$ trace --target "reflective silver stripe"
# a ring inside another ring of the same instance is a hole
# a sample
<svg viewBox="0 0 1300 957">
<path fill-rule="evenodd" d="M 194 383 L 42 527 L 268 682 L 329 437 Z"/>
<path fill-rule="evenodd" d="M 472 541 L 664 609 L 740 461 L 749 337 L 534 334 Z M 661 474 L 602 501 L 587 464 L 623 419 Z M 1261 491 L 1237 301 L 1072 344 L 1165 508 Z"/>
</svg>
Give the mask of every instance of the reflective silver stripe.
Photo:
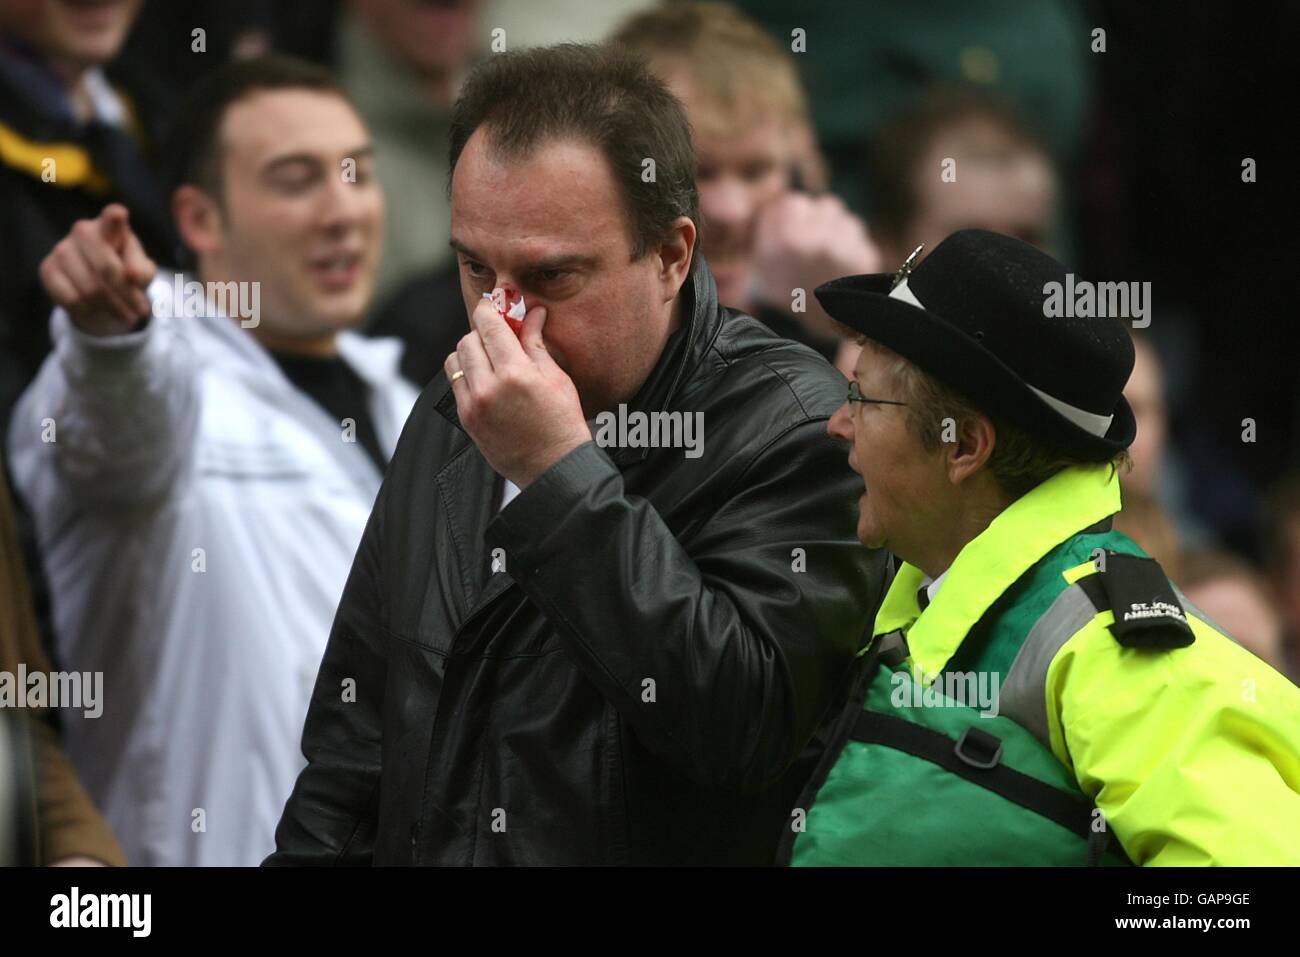
<svg viewBox="0 0 1300 957">
<path fill-rule="evenodd" d="M 1032 732 L 1046 748 L 1051 749 L 1045 697 L 1046 675 L 1052 661 L 1066 642 L 1088 624 L 1098 612 L 1084 590 L 1077 584 L 1072 584 L 1061 593 L 1031 628 L 1001 685 L 998 705 L 1000 714 L 1009 717 Z"/>
<path fill-rule="evenodd" d="M 1026 637 L 1001 686 L 999 701 L 999 713 L 1009 717 L 1029 730 L 1050 750 L 1051 745 L 1046 710 L 1046 675 L 1052 661 L 1066 642 L 1088 624 L 1099 611 L 1076 582 L 1061 593 L 1048 609 L 1035 623 Z M 1189 618 L 1194 617 L 1231 640 L 1236 641 L 1226 630 L 1216 624 L 1190 602 L 1180 590 L 1170 582 L 1175 594 Z"/>
</svg>

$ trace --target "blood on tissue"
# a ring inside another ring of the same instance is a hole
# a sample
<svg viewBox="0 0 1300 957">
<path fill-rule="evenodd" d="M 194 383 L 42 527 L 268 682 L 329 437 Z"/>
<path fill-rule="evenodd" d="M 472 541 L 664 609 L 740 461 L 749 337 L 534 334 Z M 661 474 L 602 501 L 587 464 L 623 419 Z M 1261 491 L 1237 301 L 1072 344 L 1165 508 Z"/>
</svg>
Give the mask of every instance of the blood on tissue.
<svg viewBox="0 0 1300 957">
<path fill-rule="evenodd" d="M 524 318 L 526 314 L 527 308 L 521 293 L 511 286 L 496 287 L 491 293 L 483 293 L 483 298 L 490 301 L 498 313 L 507 323 L 517 336 L 521 336 Z"/>
</svg>

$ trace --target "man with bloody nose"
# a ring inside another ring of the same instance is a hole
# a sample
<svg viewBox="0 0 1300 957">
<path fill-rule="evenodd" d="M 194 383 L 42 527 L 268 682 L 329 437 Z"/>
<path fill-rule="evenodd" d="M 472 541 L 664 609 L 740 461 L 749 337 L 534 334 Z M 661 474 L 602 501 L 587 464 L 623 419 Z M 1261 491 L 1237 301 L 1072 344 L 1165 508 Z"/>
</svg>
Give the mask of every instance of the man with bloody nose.
<svg viewBox="0 0 1300 957">
<path fill-rule="evenodd" d="M 678 101 L 634 59 L 601 48 L 568 45 L 495 55 L 470 74 L 454 112 L 451 154 L 452 244 L 457 253 L 469 329 L 412 412 L 371 516 L 329 639 L 304 732 L 305 767 L 282 816 L 270 864 L 766 864 L 800 815 L 793 802 L 816 760 L 882 591 L 886 557 L 859 544 L 844 445 L 825 428 L 843 396 L 842 377 L 813 352 L 720 305 L 707 265 L 695 254 L 699 213 L 689 129 Z M 521 298 L 528 308 L 517 336 L 493 299 Z M 702 444 L 685 454 L 682 422 L 702 422 Z M 592 425 L 613 412 L 632 426 L 612 435 Z"/>
</svg>

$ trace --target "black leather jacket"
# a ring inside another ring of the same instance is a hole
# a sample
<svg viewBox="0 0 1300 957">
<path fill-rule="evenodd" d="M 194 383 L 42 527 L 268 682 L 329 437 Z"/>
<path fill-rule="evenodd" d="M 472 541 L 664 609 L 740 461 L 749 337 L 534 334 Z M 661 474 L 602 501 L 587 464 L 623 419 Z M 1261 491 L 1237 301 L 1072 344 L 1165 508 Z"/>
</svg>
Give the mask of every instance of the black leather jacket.
<svg viewBox="0 0 1300 957">
<path fill-rule="evenodd" d="M 860 481 L 848 470 L 845 445 L 826 434 L 826 420 L 845 399 L 845 379 L 809 349 L 777 337 L 755 321 L 718 306 L 713 281 L 702 261 L 682 291 L 684 319 L 630 409 L 703 411 L 704 454 L 688 459 L 682 449 L 600 448 L 593 441 L 571 452 L 497 513 L 503 484 L 459 426 L 450 387 L 441 373 L 429 384 L 408 420 L 351 571 L 320 670 L 304 732 L 305 767 L 283 812 L 269 864 L 467 864 L 769 863 L 820 748 L 815 737 L 842 698 L 856 647 L 882 596 L 885 555 L 863 548 L 854 537 Z"/>
</svg>

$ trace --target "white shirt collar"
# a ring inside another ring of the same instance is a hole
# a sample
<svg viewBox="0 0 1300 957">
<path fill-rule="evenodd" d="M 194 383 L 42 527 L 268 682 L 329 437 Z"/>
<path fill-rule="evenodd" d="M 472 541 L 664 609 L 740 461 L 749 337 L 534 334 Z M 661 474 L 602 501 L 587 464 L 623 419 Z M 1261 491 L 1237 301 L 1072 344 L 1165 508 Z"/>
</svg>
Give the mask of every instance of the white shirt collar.
<svg viewBox="0 0 1300 957">
<path fill-rule="evenodd" d="M 923 578 L 922 586 L 926 588 L 928 599 L 932 602 L 941 584 L 947 573 L 947 569 L 936 578 L 930 578 L 928 575 Z"/>
<path fill-rule="evenodd" d="M 100 68 L 94 66 L 83 73 L 83 86 L 98 119 L 109 125 L 120 128 L 125 127 L 127 120 L 126 111 L 122 101 Z"/>
</svg>

